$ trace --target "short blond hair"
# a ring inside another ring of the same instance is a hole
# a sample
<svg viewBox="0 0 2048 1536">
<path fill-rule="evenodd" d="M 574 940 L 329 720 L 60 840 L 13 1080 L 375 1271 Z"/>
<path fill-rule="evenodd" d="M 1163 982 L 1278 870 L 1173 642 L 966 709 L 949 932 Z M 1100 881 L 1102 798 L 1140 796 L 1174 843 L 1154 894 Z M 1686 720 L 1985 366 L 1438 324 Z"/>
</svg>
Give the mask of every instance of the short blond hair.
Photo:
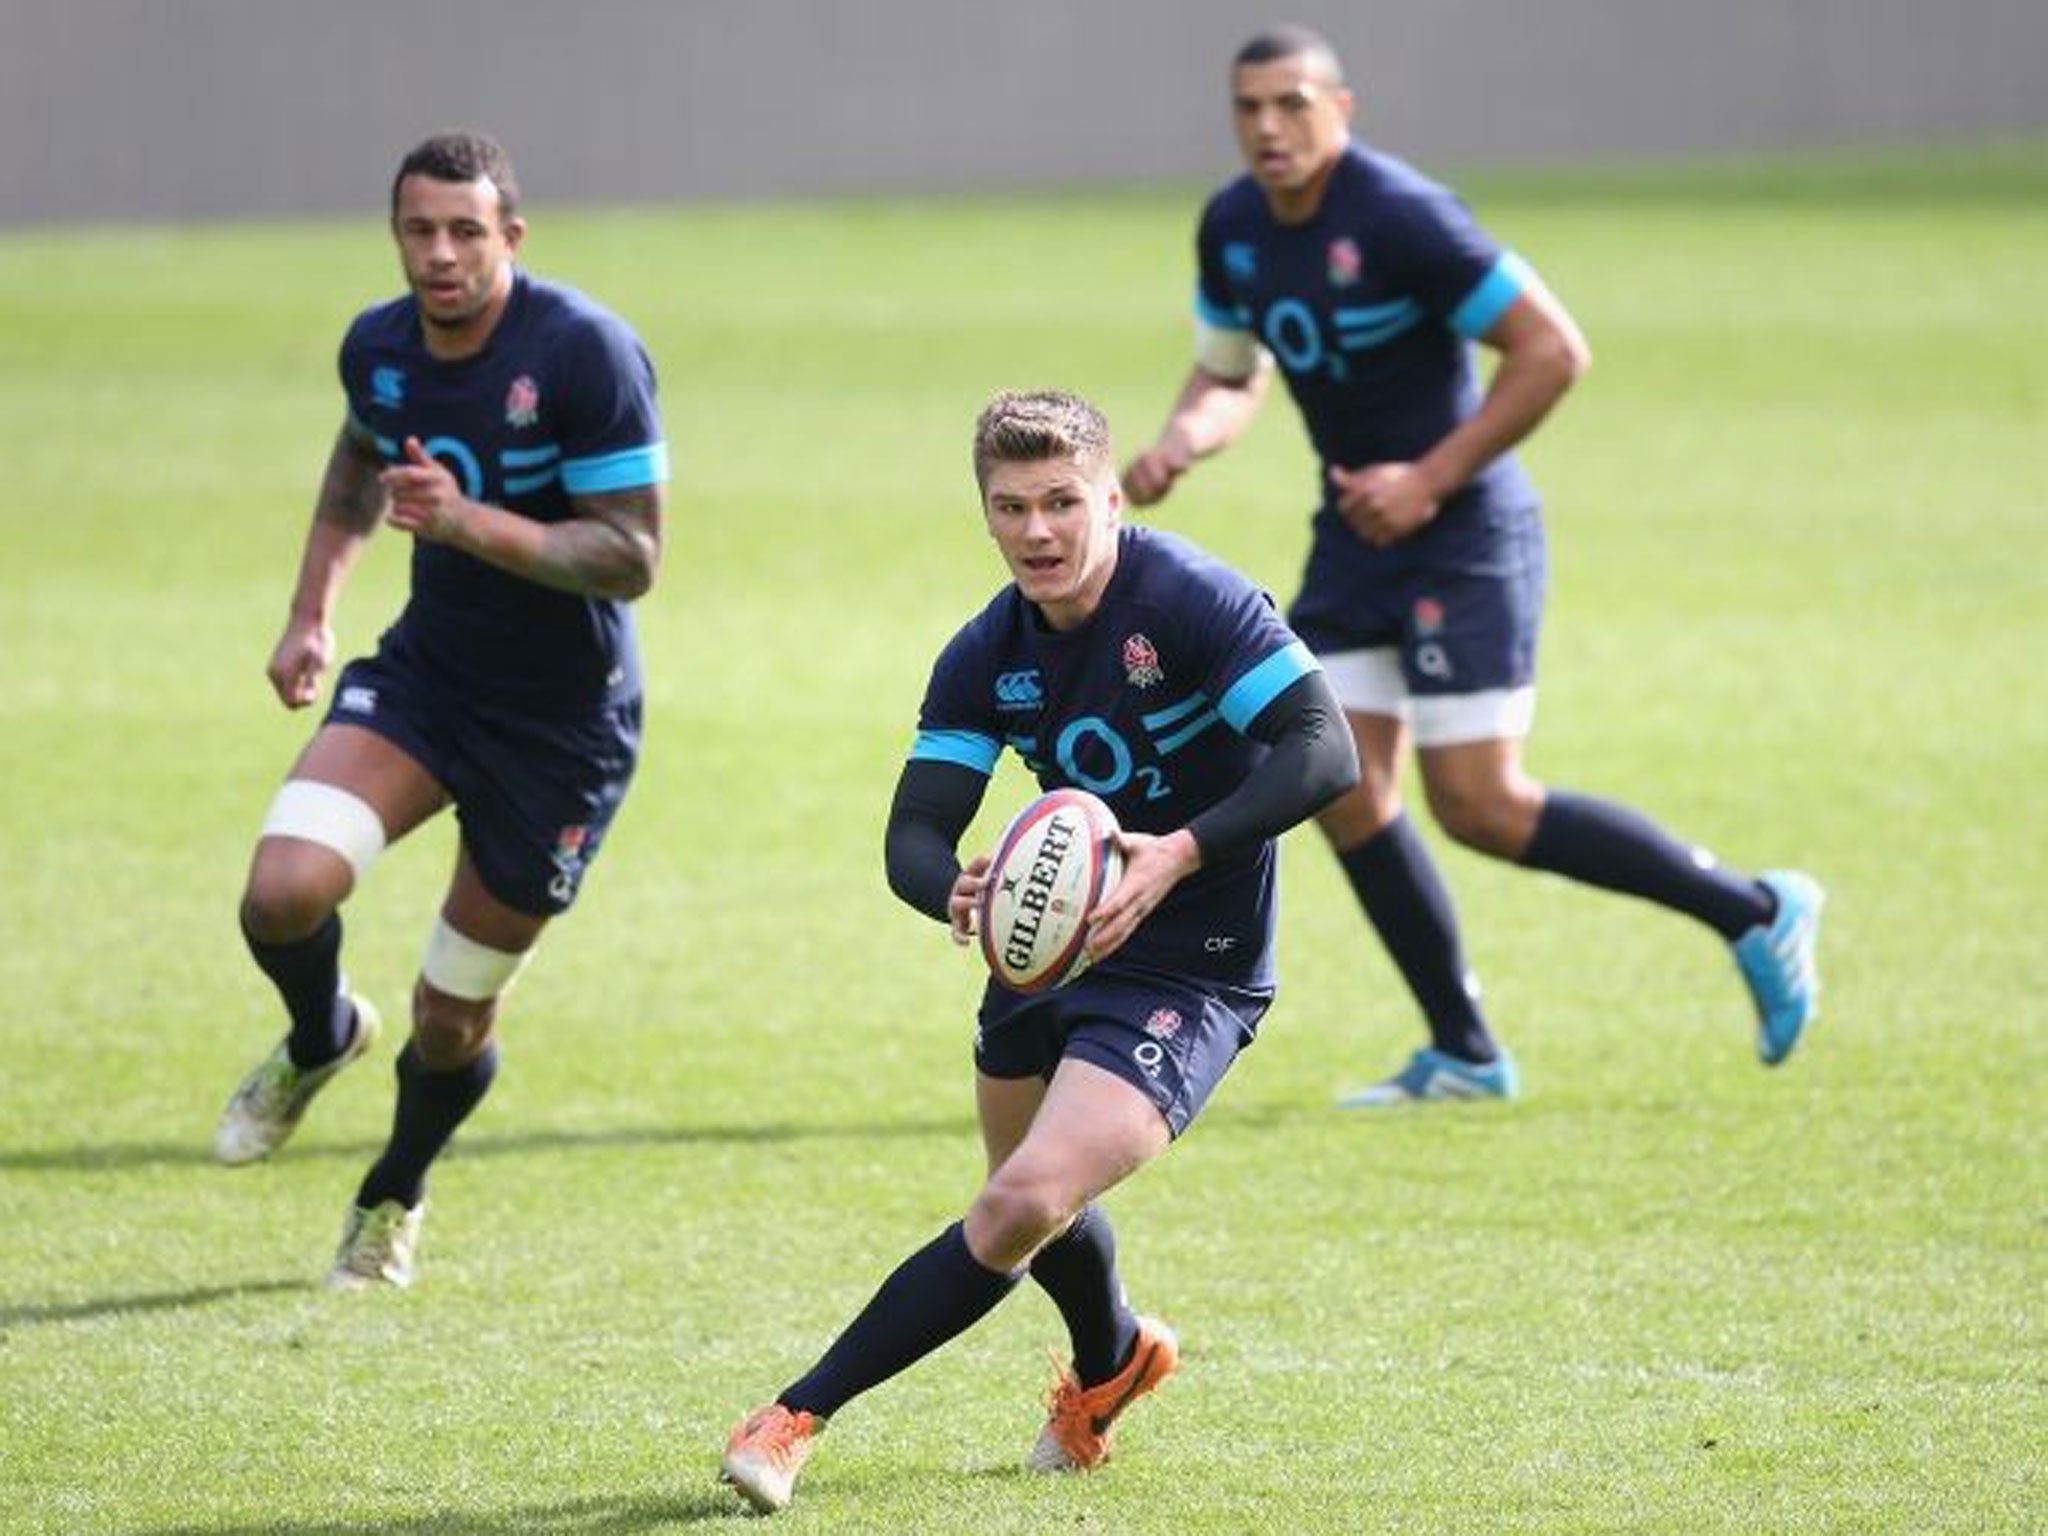
<svg viewBox="0 0 2048 1536">
<path fill-rule="evenodd" d="M 1061 390 L 1038 391 L 1005 391 L 994 397 L 978 416 L 974 439 L 974 467 L 978 485 L 985 491 L 990 473 L 997 464 L 1036 462 L 1051 459 L 1069 459 L 1094 474 L 1112 463 L 1112 449 L 1108 424 L 1102 413 L 1085 399 Z"/>
</svg>

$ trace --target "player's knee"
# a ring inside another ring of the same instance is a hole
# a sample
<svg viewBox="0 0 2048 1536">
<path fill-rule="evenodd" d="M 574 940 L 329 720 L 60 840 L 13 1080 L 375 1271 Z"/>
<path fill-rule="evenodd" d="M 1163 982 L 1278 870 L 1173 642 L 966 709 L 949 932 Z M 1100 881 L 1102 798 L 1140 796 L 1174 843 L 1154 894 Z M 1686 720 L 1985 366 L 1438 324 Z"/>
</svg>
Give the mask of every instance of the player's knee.
<svg viewBox="0 0 2048 1536">
<path fill-rule="evenodd" d="M 458 931 L 444 916 L 437 918 L 421 963 L 420 978 L 424 988 L 452 1003 L 493 1003 L 511 988 L 530 957 L 531 951 L 509 951 L 482 943 Z"/>
<path fill-rule="evenodd" d="M 1330 845 L 1341 853 L 1367 842 L 1395 820 L 1401 814 L 1402 804 L 1398 791 L 1391 782 L 1377 785 L 1363 781 L 1357 787 L 1340 796 L 1316 815 L 1317 825 Z"/>
<path fill-rule="evenodd" d="M 429 1071 L 451 1071 L 467 1065 L 483 1053 L 491 1040 L 497 1009 L 497 999 L 471 1000 L 455 998 L 440 992 L 423 980 L 415 986 L 413 1002 L 413 1042 L 421 1062 Z"/>
<path fill-rule="evenodd" d="M 438 918 L 428 943 L 414 991 L 414 1037 L 422 1059 L 432 1070 L 451 1070 L 477 1058 L 489 1042 L 499 1003 L 523 969 L 530 952 L 514 952 L 487 946 L 459 932 L 444 918 Z"/>
<path fill-rule="evenodd" d="M 335 785 L 293 778 L 282 784 L 266 815 L 243 898 L 241 914 L 243 929 L 260 942 L 281 943 L 303 937 L 317 928 L 348 894 L 385 845 L 385 830 L 379 814 L 366 800 Z"/>
<path fill-rule="evenodd" d="M 999 1172 L 987 1183 L 977 1200 L 970 1226 L 987 1241 L 1004 1264 L 1020 1262 L 1070 1222 L 1079 1206 L 1048 1180 Z"/>
<path fill-rule="evenodd" d="M 1541 801 L 1533 785 L 1490 779 L 1428 783 L 1427 789 L 1431 813 L 1444 832 L 1461 845 L 1495 857 L 1517 858 L 1526 845 Z"/>
<path fill-rule="evenodd" d="M 240 904 L 240 923 L 245 933 L 262 944 L 286 944 L 303 938 L 318 929 L 346 893 L 346 882 L 325 882 L 284 860 L 269 860 L 259 857 L 253 867 Z"/>
</svg>

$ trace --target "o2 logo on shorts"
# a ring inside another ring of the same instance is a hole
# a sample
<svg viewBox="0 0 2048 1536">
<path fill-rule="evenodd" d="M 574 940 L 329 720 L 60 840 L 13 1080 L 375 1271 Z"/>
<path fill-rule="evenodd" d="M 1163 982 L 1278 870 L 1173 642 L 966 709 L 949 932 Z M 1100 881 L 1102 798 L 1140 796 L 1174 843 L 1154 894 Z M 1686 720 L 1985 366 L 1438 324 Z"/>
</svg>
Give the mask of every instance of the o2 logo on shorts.
<svg viewBox="0 0 2048 1536">
<path fill-rule="evenodd" d="M 1148 1077 L 1156 1079 L 1160 1076 L 1165 1054 L 1161 1045 L 1156 1040 L 1148 1039 L 1139 1043 L 1132 1052 L 1133 1058 Z"/>
<path fill-rule="evenodd" d="M 551 858 L 557 872 L 548 885 L 550 897 L 565 904 L 573 898 L 585 864 L 584 856 L 589 830 L 588 825 L 572 825 L 560 829 Z"/>
<path fill-rule="evenodd" d="M 1453 668 L 1448 652 L 1439 639 L 1445 628 L 1446 611 L 1443 603 L 1433 596 L 1422 596 L 1415 601 L 1411 610 L 1415 631 L 1420 643 L 1414 648 L 1415 667 L 1425 676 L 1439 680 L 1447 680 L 1453 675 Z"/>
</svg>

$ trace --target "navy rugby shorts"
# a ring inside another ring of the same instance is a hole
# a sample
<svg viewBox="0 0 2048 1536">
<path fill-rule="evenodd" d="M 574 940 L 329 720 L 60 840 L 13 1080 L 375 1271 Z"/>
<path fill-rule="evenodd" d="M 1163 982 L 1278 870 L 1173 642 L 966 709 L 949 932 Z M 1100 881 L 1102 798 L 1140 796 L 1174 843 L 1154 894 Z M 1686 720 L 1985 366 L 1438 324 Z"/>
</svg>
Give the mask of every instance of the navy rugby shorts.
<svg viewBox="0 0 2048 1536">
<path fill-rule="evenodd" d="M 974 1056 L 979 1072 L 1000 1079 L 1050 1078 L 1063 1057 L 1081 1058 L 1122 1078 L 1153 1102 L 1176 1139 L 1196 1117 L 1240 1051 L 1253 1042 L 1258 1023 L 1274 998 L 1271 991 L 1114 966 L 1086 971 L 1072 983 L 1029 997 L 990 984 L 980 1010 Z"/>
<path fill-rule="evenodd" d="M 1503 517 L 1468 533 L 1455 551 L 1442 548 L 1442 541 L 1376 551 L 1365 544 L 1331 511 L 1314 518 L 1312 543 L 1299 592 L 1287 611 L 1288 624 L 1318 657 L 1394 647 L 1407 691 L 1414 696 L 1471 694 L 1524 687 L 1533 682 L 1546 579 L 1546 554 L 1541 520 L 1533 515 Z"/>
<path fill-rule="evenodd" d="M 641 733 L 641 702 L 636 698 L 565 719 L 540 718 L 454 693 L 387 652 L 350 662 L 338 680 L 326 723 L 365 727 L 386 738 L 420 764 L 452 798 L 466 847 L 487 890 L 505 905 L 531 915 L 554 916 L 568 910 L 623 798 L 636 763 Z"/>
</svg>

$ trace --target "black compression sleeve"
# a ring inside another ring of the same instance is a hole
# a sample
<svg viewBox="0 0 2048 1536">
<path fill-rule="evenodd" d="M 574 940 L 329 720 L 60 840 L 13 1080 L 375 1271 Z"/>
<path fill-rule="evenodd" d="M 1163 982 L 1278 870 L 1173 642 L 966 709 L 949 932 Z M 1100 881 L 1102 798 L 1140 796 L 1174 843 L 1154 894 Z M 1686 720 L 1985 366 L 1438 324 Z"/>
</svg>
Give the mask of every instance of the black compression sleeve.
<svg viewBox="0 0 2048 1536">
<path fill-rule="evenodd" d="M 975 816 L 989 782 L 987 776 L 959 764 L 914 759 L 905 764 L 895 792 L 885 836 L 885 860 L 890 889 L 907 903 L 941 922 L 949 921 L 948 900 L 960 868 L 956 852 L 959 840 Z"/>
<path fill-rule="evenodd" d="M 1266 706 L 1250 725 L 1247 734 L 1272 748 L 1233 793 L 1188 823 L 1206 864 L 1244 851 L 1308 818 L 1358 782 L 1359 769 L 1354 742 L 1340 704 L 1319 669 L 1298 679 Z"/>
</svg>

